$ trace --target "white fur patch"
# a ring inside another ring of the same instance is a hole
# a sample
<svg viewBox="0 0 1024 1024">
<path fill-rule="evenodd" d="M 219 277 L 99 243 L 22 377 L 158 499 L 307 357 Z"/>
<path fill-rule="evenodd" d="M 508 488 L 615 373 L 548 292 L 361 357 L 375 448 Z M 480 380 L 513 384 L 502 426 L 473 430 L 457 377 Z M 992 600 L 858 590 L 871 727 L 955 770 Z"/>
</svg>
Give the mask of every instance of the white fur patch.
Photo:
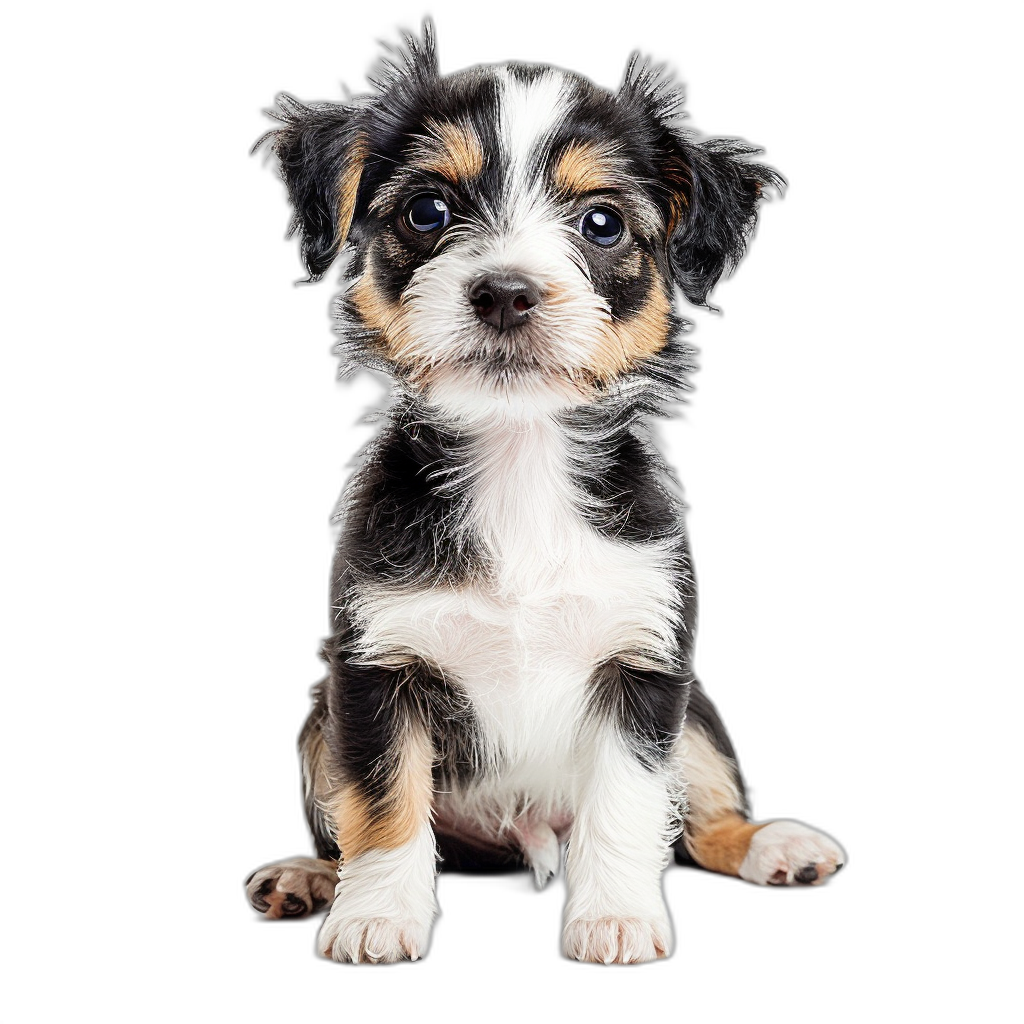
<svg viewBox="0 0 1024 1024">
<path fill-rule="evenodd" d="M 461 528 L 472 532 L 485 553 L 487 574 L 462 588 L 363 588 L 352 602 L 364 660 L 387 663 L 421 657 L 434 665 L 465 694 L 481 724 L 486 755 L 501 768 L 501 789 L 546 803 L 554 813 L 565 801 L 565 779 L 572 774 L 573 742 L 585 709 L 588 682 L 598 665 L 620 654 L 671 664 L 678 618 L 677 580 L 673 579 L 673 546 L 661 543 L 633 544 L 604 537 L 582 519 L 581 510 L 587 501 L 572 484 L 567 439 L 555 420 L 540 418 L 528 421 L 493 422 L 480 436 L 466 470 L 470 488 L 469 513 Z"/>
<path fill-rule="evenodd" d="M 405 959 L 416 960 L 425 952 L 436 907 L 434 889 L 436 850 L 432 830 L 425 824 L 414 839 L 400 847 L 388 850 L 370 850 L 340 867 L 333 906 L 319 933 L 318 946 L 321 955 L 340 961 L 363 962 L 393 962 Z"/>
<path fill-rule="evenodd" d="M 671 947 L 671 929 L 661 889 L 661 874 L 667 862 L 670 838 L 669 833 L 678 808 L 680 780 L 673 774 L 671 761 L 660 771 L 643 767 L 614 728 L 605 723 L 595 724 L 583 748 L 588 756 L 581 765 L 575 818 L 567 856 L 568 899 L 563 940 L 567 957 L 598 962 L 637 962 L 667 955 Z"/>
<path fill-rule="evenodd" d="M 641 963 L 668 956 L 668 932 L 645 920 L 614 917 L 593 919 L 574 919 L 566 924 L 563 937 L 564 952 L 569 958 L 582 961 L 608 964 L 617 963 Z"/>
<path fill-rule="evenodd" d="M 508 187 L 507 196 L 510 209 L 522 203 L 534 194 L 539 186 L 537 154 L 556 129 L 565 109 L 564 99 L 568 84 L 566 76 L 556 69 L 547 69 L 539 76 L 527 82 L 518 78 L 505 68 L 498 68 L 500 95 L 498 116 L 501 133 L 502 156 L 508 172 Z"/>
<path fill-rule="evenodd" d="M 490 219 L 458 225 L 449 230 L 442 250 L 415 271 L 401 299 L 407 338 L 402 358 L 417 367 L 426 399 L 448 419 L 471 418 L 483 415 L 529 415 L 573 408 L 590 395 L 579 368 L 587 366 L 605 341 L 605 330 L 612 317 L 608 301 L 593 290 L 587 266 L 572 240 L 574 230 L 550 204 L 547 195 L 540 190 L 512 208 L 500 210 Z M 544 299 L 531 311 L 529 322 L 515 331 L 501 334 L 481 323 L 467 296 L 472 283 L 484 274 L 521 274 L 534 281 Z M 507 359 L 519 359 L 514 375 L 506 380 L 496 373 L 493 365 Z"/>
</svg>

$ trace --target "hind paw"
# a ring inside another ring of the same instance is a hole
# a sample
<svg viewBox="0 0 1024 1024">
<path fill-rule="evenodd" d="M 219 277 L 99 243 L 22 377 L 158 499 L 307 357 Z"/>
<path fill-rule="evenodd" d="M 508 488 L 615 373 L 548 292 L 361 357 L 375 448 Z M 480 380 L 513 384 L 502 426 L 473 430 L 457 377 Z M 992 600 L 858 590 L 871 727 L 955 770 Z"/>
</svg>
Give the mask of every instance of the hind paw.
<svg viewBox="0 0 1024 1024">
<path fill-rule="evenodd" d="M 558 838 L 553 829 L 545 822 L 538 822 L 527 829 L 520 827 L 519 832 L 519 841 L 525 859 L 533 874 L 535 884 L 538 889 L 543 889 L 558 871 L 560 862 L 560 848 Z"/>
<path fill-rule="evenodd" d="M 298 857 L 267 865 L 252 873 L 246 881 L 246 892 L 252 907 L 270 919 L 302 916 L 321 909 L 333 899 L 338 880 L 337 865 L 331 861 Z"/>
<path fill-rule="evenodd" d="M 819 884 L 842 867 L 845 861 L 845 855 L 841 847 L 827 835 L 796 821 L 778 820 L 767 824 L 753 834 L 748 851 L 739 869 L 740 877 L 757 884 L 768 885 Z"/>
</svg>

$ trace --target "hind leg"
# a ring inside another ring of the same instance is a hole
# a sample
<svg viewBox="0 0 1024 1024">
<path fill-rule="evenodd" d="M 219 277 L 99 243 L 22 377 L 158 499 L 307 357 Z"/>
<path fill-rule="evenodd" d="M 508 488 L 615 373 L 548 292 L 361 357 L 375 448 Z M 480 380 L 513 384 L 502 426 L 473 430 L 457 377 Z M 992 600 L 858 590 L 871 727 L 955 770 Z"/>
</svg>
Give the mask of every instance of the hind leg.
<svg viewBox="0 0 1024 1024">
<path fill-rule="evenodd" d="M 797 821 L 781 820 L 759 823 L 749 821 L 749 807 L 734 751 L 717 711 L 697 682 L 693 683 L 685 726 L 677 747 L 686 780 L 688 806 L 683 835 L 676 845 L 676 860 L 681 863 L 695 863 L 704 868 L 765 885 L 818 884 L 843 866 L 846 854 L 830 836 Z"/>
<path fill-rule="evenodd" d="M 302 916 L 323 909 L 333 898 L 338 879 L 336 861 L 302 857 L 297 857 L 269 864 L 255 871 L 246 879 L 246 892 L 252 906 L 269 919 Z"/>
<path fill-rule="evenodd" d="M 275 862 L 257 869 L 246 880 L 246 892 L 251 905 L 269 919 L 303 916 L 320 910 L 333 900 L 338 879 L 338 850 L 324 810 L 331 798 L 333 785 L 328 768 L 322 726 L 326 711 L 324 684 L 320 683 L 312 689 L 313 707 L 301 733 L 299 743 L 306 813 L 318 857 L 295 857 Z"/>
</svg>

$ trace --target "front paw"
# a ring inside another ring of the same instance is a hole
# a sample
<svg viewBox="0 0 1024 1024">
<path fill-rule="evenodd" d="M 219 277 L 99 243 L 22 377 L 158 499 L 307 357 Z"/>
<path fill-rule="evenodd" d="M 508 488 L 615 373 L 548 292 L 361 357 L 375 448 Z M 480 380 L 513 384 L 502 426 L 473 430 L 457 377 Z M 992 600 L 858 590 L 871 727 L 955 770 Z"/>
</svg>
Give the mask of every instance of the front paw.
<svg viewBox="0 0 1024 1024">
<path fill-rule="evenodd" d="M 565 954 L 570 958 L 582 961 L 608 964 L 613 963 L 639 963 L 667 957 L 671 946 L 670 931 L 667 922 L 654 923 L 638 918 L 609 916 L 596 918 L 577 918 L 568 922 L 564 930 L 563 941 Z"/>
<path fill-rule="evenodd" d="M 319 933 L 318 948 L 321 955 L 339 962 L 366 963 L 391 963 L 403 960 L 417 960 L 425 951 L 429 935 L 429 927 L 410 919 L 399 919 L 388 917 L 351 916 L 337 899 Z"/>
<path fill-rule="evenodd" d="M 799 822 L 787 820 L 776 820 L 765 825 L 753 834 L 748 851 L 739 869 L 739 876 L 745 880 L 764 885 L 818 884 L 843 867 L 845 856 L 843 851 L 831 837 Z"/>
<path fill-rule="evenodd" d="M 436 908 L 434 893 L 435 845 L 432 831 L 425 825 L 415 839 L 401 846 L 389 849 L 373 849 L 357 856 L 342 866 L 331 910 L 319 933 L 318 948 L 322 955 L 336 961 L 359 963 L 388 963 L 404 960 L 416 960 L 425 953 Z"/>
</svg>

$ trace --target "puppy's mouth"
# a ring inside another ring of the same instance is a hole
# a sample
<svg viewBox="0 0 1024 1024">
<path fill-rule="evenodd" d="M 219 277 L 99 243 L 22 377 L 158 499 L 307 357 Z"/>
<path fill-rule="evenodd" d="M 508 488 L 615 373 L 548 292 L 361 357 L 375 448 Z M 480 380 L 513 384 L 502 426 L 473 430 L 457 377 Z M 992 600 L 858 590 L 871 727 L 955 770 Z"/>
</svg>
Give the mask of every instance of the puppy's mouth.
<svg viewBox="0 0 1024 1024">
<path fill-rule="evenodd" d="M 512 378 L 551 372 L 552 368 L 544 358 L 545 348 L 539 335 L 538 313 L 543 310 L 545 292 L 540 284 L 527 275 L 507 272 L 489 272 L 476 277 L 467 290 L 467 298 L 477 321 L 470 343 L 461 353 L 458 361 L 464 366 L 472 366 L 487 376 L 507 381 Z"/>
</svg>

